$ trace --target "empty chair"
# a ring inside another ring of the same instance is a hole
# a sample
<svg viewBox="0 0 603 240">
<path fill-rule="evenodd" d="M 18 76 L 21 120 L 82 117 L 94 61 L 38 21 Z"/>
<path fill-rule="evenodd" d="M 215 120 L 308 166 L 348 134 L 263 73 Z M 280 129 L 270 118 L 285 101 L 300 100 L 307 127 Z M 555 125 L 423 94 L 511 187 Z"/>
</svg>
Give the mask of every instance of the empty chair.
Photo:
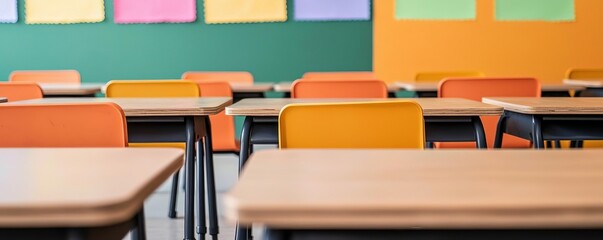
<svg viewBox="0 0 603 240">
<path fill-rule="evenodd" d="M 199 71 L 190 71 L 186 72 L 182 75 L 182 79 L 191 80 L 197 82 L 205 82 L 212 81 L 233 83 L 242 84 L 253 84 L 254 80 L 252 73 L 242 71 L 224 72 Z"/>
<path fill-rule="evenodd" d="M 569 69 L 566 74 L 566 78 L 568 79 L 579 80 L 603 80 L 603 69 Z"/>
<path fill-rule="evenodd" d="M 127 147 L 127 133 L 125 116 L 121 108 L 113 103 L 87 103 L 85 104 L 62 104 L 0 105 L 0 116 L 11 116 L 9 117 L 0 117 L 0 147 Z"/>
<path fill-rule="evenodd" d="M 210 116 L 211 127 L 212 131 L 212 139 L 213 149 L 215 153 L 230 153 L 239 154 L 240 150 L 240 144 L 236 139 L 234 116 L 226 115 L 224 111 L 219 114 Z M 230 85 L 226 82 L 199 82 L 198 84 L 202 97 L 232 97 L 233 95 Z"/>
<path fill-rule="evenodd" d="M 106 96 L 110 98 L 159 98 L 182 97 L 200 97 L 199 86 L 195 83 L 190 81 L 172 80 L 114 80 L 107 83 Z M 171 219 L 177 216 L 175 201 L 176 203 L 179 176 L 179 172 L 175 172 L 173 179 L 169 210 L 168 215 Z M 173 147 L 184 148 L 186 147 L 185 143 L 132 143 L 128 146 L 135 147 Z"/>
<path fill-rule="evenodd" d="M 409 101 L 391 101 L 387 102 L 330 103 L 318 104 L 294 104 L 286 106 L 279 115 L 279 140 L 280 148 L 394 148 L 409 148 L 420 149 L 424 148 L 425 140 L 423 116 L 421 107 L 415 102 Z"/>
<path fill-rule="evenodd" d="M 372 72 L 358 71 L 343 71 L 339 72 L 308 72 L 303 75 L 302 79 L 311 80 L 373 80 L 377 79 L 376 75 Z"/>
<path fill-rule="evenodd" d="M 481 72 L 473 71 L 460 71 L 456 72 L 450 71 L 452 72 L 419 72 L 415 77 L 415 81 L 421 83 L 438 82 L 446 78 L 459 78 L 482 77 L 485 75 Z"/>
<path fill-rule="evenodd" d="M 76 70 L 45 70 L 43 71 L 14 71 L 10 74 L 9 81 L 14 82 L 33 82 L 43 84 L 54 84 L 58 83 L 67 84 L 81 84 L 81 78 L 80 73 Z"/>
<path fill-rule="evenodd" d="M 0 84 L 0 96 L 6 97 L 8 101 L 16 101 L 43 98 L 43 92 L 39 85 L 35 83 L 27 82 L 4 82 Z"/>
<path fill-rule="evenodd" d="M 292 98 L 388 98 L 388 90 L 387 86 L 383 81 L 375 80 L 316 80 L 310 81 L 302 80 L 298 80 L 293 83 L 291 91 Z"/>
<path fill-rule="evenodd" d="M 603 69 L 571 69 L 567 71 L 566 76 L 567 79 L 578 80 L 599 80 L 599 81 L 603 80 Z M 585 97 L 603 97 L 603 89 L 597 88 L 590 88 L 585 90 L 580 91 L 574 96 Z"/>
<path fill-rule="evenodd" d="M 481 102 L 484 97 L 541 97 L 541 86 L 537 79 L 531 78 L 448 78 L 440 82 L 438 93 L 439 97 L 446 98 L 463 98 Z M 494 142 L 499 116 L 485 116 L 481 118 L 485 130 L 488 146 L 492 147 Z M 503 143 L 503 147 L 510 148 L 527 148 L 531 146 L 531 142 L 509 135 L 505 134 Z M 442 143 L 437 145 L 440 147 L 474 148 L 476 144 L 466 143 Z"/>
</svg>

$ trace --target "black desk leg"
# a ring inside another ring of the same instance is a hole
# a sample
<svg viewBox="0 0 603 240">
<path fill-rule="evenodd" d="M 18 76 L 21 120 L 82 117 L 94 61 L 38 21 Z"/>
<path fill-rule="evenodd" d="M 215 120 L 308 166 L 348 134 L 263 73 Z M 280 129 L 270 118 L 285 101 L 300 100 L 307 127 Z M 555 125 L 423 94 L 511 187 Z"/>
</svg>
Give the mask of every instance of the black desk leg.
<svg viewBox="0 0 603 240">
<path fill-rule="evenodd" d="M 476 117 L 472 117 L 472 121 L 474 129 L 476 136 L 475 136 L 477 148 L 483 149 L 487 149 L 487 142 L 484 128 L 480 117 L 478 116 L 474 116 Z"/>
<path fill-rule="evenodd" d="M 502 145 L 504 133 L 506 130 L 506 122 L 507 118 L 506 113 L 503 113 L 499 119 L 497 126 L 494 144 L 493 148 L 497 148 L 498 149 L 502 148 Z"/>
<path fill-rule="evenodd" d="M 244 122 L 241 134 L 240 142 L 241 146 L 239 160 L 239 174 L 241 173 L 248 158 L 250 153 L 250 143 L 251 131 L 253 124 L 253 117 L 247 116 Z M 235 236 L 235 240 L 247 240 L 249 231 L 247 227 L 243 227 L 238 224 L 237 223 Z"/>
<path fill-rule="evenodd" d="M 200 175 L 197 179 L 197 204 L 198 208 L 197 217 L 198 224 L 197 228 L 198 240 L 204 240 L 207 232 L 206 222 L 205 195 L 205 178 Z M 205 173 L 205 167 L 203 159 L 204 153 L 203 147 L 203 143 L 201 139 L 199 139 L 197 150 L 197 162 L 196 160 L 197 168 L 197 172 L 201 173 Z"/>
<path fill-rule="evenodd" d="M 194 208 L 195 178 L 195 142 L 196 138 L 194 121 L 194 117 L 185 117 L 186 135 L 186 141 L 185 164 L 185 205 L 184 228 L 184 240 L 194 240 L 195 238 Z M 198 177 L 203 178 L 204 173 L 200 172 Z M 200 208 L 204 208 L 204 205 L 201 205 Z"/>
<path fill-rule="evenodd" d="M 542 128 L 542 118 L 538 116 L 532 116 L 532 137 L 535 149 L 545 149 L 545 145 L 543 137 Z"/>
<path fill-rule="evenodd" d="M 131 239 L 134 240 L 146 240 L 146 228 L 144 210 L 144 205 L 140 210 L 135 217 L 135 225 L 131 232 Z"/>
<path fill-rule="evenodd" d="M 218 221 L 217 202 L 215 176 L 213 156 L 213 148 L 211 127 L 211 123 L 209 117 L 206 117 L 204 121 L 206 134 L 205 140 L 206 162 L 206 170 L 207 186 L 208 198 L 209 220 L 209 233 L 212 237 L 213 240 L 218 240 L 219 226 Z"/>
<path fill-rule="evenodd" d="M 172 179 L 172 184 L 171 189 L 169 206 L 168 213 L 168 217 L 174 220 L 177 216 L 176 206 L 178 191 L 179 176 L 180 174 L 178 170 L 173 176 Z"/>
</svg>

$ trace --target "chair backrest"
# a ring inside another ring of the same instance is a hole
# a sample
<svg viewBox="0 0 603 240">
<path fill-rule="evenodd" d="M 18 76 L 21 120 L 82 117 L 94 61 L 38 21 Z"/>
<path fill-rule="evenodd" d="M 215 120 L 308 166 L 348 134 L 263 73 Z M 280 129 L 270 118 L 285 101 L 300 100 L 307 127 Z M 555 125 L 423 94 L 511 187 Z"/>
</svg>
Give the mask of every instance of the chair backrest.
<svg viewBox="0 0 603 240">
<path fill-rule="evenodd" d="M 446 78 L 467 78 L 478 77 L 482 77 L 485 75 L 481 72 L 473 71 L 459 71 L 457 72 L 419 72 L 415 77 L 415 81 L 421 83 L 438 82 Z"/>
<path fill-rule="evenodd" d="M 409 101 L 389 101 L 384 102 L 333 103 L 325 104 L 294 104 L 286 106 L 281 112 L 279 118 L 279 140 L 280 148 L 403 148 L 424 149 L 425 140 L 423 116 L 421 107 L 415 102 Z"/>
<path fill-rule="evenodd" d="M 44 104 L 20 105 L 0 104 L 0 116 L 11 116 L 9 117 L 0 117 L 0 147 L 127 147 L 127 132 L 125 116 L 121 108 L 113 103 L 87 103 L 85 104 Z"/>
<path fill-rule="evenodd" d="M 39 85 L 35 83 L 29 82 L 2 82 L 0 85 L 0 96 L 6 97 L 8 101 L 16 101 L 34 99 L 43 98 L 43 92 Z"/>
<path fill-rule="evenodd" d="M 226 115 L 224 111 L 218 114 L 210 116 L 212 133 L 212 140 L 213 148 L 217 151 L 232 151 L 238 148 L 236 141 L 235 124 L 233 116 Z M 226 82 L 199 82 L 198 85 L 201 93 L 201 97 L 232 97 L 233 95 L 230 84 Z"/>
<path fill-rule="evenodd" d="M 568 79 L 581 80 L 603 80 L 603 68 L 599 69 L 569 69 L 566 74 L 566 78 Z"/>
<path fill-rule="evenodd" d="M 317 80 L 307 81 L 303 79 L 293 82 L 291 89 L 291 94 L 292 98 L 388 98 L 388 90 L 387 86 L 383 81 L 375 80 Z"/>
<path fill-rule="evenodd" d="M 128 98 L 143 98 L 147 97 L 151 98 L 154 97 L 158 98 L 181 97 L 200 97 L 199 86 L 195 83 L 190 81 L 174 80 L 112 80 L 107 84 L 106 95 L 107 97 Z"/>
<path fill-rule="evenodd" d="M 484 97 L 541 97 L 541 86 L 538 80 L 531 78 L 448 78 L 439 83 L 438 97 L 451 98 L 463 98 L 481 102 Z M 481 117 L 485 129 L 488 146 L 492 147 L 499 117 L 495 116 Z M 530 147 L 530 142 L 510 135 L 505 135 L 503 141 L 503 147 L 512 148 L 521 148 Z M 463 144 L 440 144 L 441 147 L 471 147 L 471 145 Z"/>
<path fill-rule="evenodd" d="M 251 84 L 255 81 L 253 75 L 249 72 L 242 71 L 224 72 L 197 71 L 190 71 L 186 72 L 182 75 L 182 79 L 190 80 L 198 82 L 212 81 L 234 83 L 247 84 Z"/>
<path fill-rule="evenodd" d="M 44 70 L 40 71 L 37 70 L 33 71 L 14 71 L 10 74 L 9 81 L 14 82 L 32 82 L 44 84 L 56 83 L 71 84 L 77 84 L 81 83 L 81 78 L 80 73 L 76 70 Z"/>
<path fill-rule="evenodd" d="M 309 80 L 373 80 L 377 79 L 376 75 L 372 72 L 356 71 L 358 72 L 352 71 L 345 72 L 308 72 L 303 75 L 302 79 Z"/>
</svg>

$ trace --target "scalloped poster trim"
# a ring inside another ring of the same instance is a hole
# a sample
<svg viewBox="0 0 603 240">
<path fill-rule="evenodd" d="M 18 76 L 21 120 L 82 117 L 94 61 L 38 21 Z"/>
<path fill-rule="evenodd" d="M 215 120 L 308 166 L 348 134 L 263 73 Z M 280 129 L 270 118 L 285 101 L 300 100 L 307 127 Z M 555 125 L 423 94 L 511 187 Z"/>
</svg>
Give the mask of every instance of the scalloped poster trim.
<svg viewBox="0 0 603 240">
<path fill-rule="evenodd" d="M 25 0 L 25 20 L 26 24 L 66 24 L 89 23 L 94 23 L 103 22 L 105 19 L 105 11 L 104 0 L 32 0 Z"/>
<path fill-rule="evenodd" d="M 195 22 L 197 18 L 196 0 L 115 0 L 114 5 L 114 22 L 120 24 L 137 24 L 160 23 L 186 23 Z"/>
</svg>

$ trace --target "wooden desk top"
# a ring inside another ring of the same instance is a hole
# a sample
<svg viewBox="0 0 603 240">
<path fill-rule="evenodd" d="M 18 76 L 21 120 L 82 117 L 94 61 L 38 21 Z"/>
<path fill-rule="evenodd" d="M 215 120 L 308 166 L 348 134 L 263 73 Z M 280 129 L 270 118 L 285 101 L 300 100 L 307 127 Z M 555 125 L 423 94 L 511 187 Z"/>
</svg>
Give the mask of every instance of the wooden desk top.
<svg viewBox="0 0 603 240">
<path fill-rule="evenodd" d="M 437 92 L 439 83 L 436 82 L 432 83 L 426 83 L 404 82 L 397 82 L 396 84 L 402 89 L 409 91 L 428 92 Z M 581 90 L 586 89 L 582 86 L 579 86 L 566 84 L 546 83 L 542 83 L 541 88 L 543 92 L 557 92 L 575 90 Z"/>
<path fill-rule="evenodd" d="M 0 103 L 3 103 L 8 101 L 6 97 L 0 97 Z"/>
<path fill-rule="evenodd" d="M 564 83 L 569 85 L 585 87 L 598 88 L 603 88 L 603 80 L 579 80 L 567 79 L 563 81 Z"/>
<path fill-rule="evenodd" d="M 231 83 L 231 86 L 233 93 L 237 93 L 250 92 L 256 93 L 267 92 L 273 90 L 273 84 L 269 83 L 264 83 L 244 84 L 235 84 Z"/>
<path fill-rule="evenodd" d="M 99 226 L 114 224 L 124 221 L 134 216 L 148 196 L 183 165 L 183 151 L 178 149 L 96 148 L 30 149 L 22 148 L 20 149 L 0 149 L 0 197 L 0 227 L 76 227 Z"/>
<path fill-rule="evenodd" d="M 436 228 L 440 229 L 477 228 L 495 229 L 502 228 L 524 228 L 603 227 L 603 167 L 602 150 L 557 150 L 553 151 L 531 150 L 505 150 L 501 151 L 461 150 L 422 151 L 412 150 L 269 150 L 255 153 L 247 164 L 239 181 L 225 198 L 227 217 L 231 220 L 238 220 L 245 224 L 254 223 L 286 228 Z"/>
<path fill-rule="evenodd" d="M 279 92 L 290 92 L 291 90 L 292 82 L 280 82 L 282 83 L 274 84 L 274 91 Z M 395 83 L 391 83 L 393 84 L 388 84 L 388 91 L 391 92 L 396 92 L 400 90 L 401 88 Z"/>
<path fill-rule="evenodd" d="M 45 104 L 68 103 L 83 103 L 106 102 L 112 102 L 118 104 L 124 111 L 126 115 L 130 117 L 143 116 L 197 116 L 214 115 L 223 111 L 226 106 L 231 104 L 232 98 L 215 97 L 217 98 L 203 98 L 47 98 L 6 103 L 6 105 L 31 104 Z"/>
<path fill-rule="evenodd" d="M 420 99 L 409 99 L 405 100 L 399 99 L 311 99 L 244 99 L 226 108 L 226 115 L 243 116 L 278 116 L 282 108 L 288 104 L 299 103 L 317 103 L 340 102 L 378 101 L 414 101 L 419 103 L 423 109 L 425 116 L 474 116 L 501 115 L 503 108 L 465 99 L 451 98 L 422 98 Z"/>
<path fill-rule="evenodd" d="M 44 95 L 91 95 L 100 92 L 104 85 L 105 84 L 83 83 L 81 84 L 40 84 L 41 89 L 42 88 Z"/>
<path fill-rule="evenodd" d="M 494 105 L 504 107 L 505 110 L 527 114 L 603 114 L 603 98 L 566 98 L 560 97 L 562 98 L 484 98 L 482 102 Z"/>
</svg>

